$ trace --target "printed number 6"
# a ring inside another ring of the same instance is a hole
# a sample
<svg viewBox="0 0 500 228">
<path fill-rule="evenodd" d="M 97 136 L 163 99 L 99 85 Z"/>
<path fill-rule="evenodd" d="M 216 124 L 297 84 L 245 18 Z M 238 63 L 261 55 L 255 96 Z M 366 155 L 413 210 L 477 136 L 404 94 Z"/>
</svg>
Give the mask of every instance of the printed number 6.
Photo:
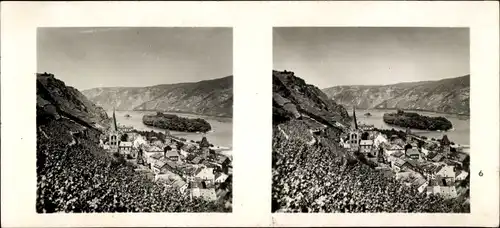
<svg viewBox="0 0 500 228">
<path fill-rule="evenodd" d="M 479 176 L 483 177 L 481 176 L 483 176 L 483 172 L 481 170 L 479 173 Z"/>
</svg>

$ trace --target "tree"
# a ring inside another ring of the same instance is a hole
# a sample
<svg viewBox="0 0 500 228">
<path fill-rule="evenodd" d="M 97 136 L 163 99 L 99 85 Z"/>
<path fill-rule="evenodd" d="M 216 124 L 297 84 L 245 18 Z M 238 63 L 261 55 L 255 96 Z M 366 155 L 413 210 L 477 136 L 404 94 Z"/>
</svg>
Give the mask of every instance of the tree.
<svg viewBox="0 0 500 228">
<path fill-rule="evenodd" d="M 412 149 L 412 146 L 410 144 L 406 144 L 404 149 L 405 149 L 406 152 L 408 149 Z"/>
<path fill-rule="evenodd" d="M 164 146 L 164 155 L 165 157 L 167 152 L 172 150 L 172 149 L 168 144 L 165 148 Z"/>
<path fill-rule="evenodd" d="M 369 134 L 368 132 L 363 132 L 361 136 L 361 139 L 364 140 L 368 140 Z"/>
<path fill-rule="evenodd" d="M 184 145 L 185 144 L 181 142 L 177 142 L 177 150 L 181 150 L 181 149 Z"/>
<path fill-rule="evenodd" d="M 120 141 L 126 142 L 127 140 L 128 142 L 128 134 L 123 134 L 122 136 L 121 134 Z"/>
</svg>

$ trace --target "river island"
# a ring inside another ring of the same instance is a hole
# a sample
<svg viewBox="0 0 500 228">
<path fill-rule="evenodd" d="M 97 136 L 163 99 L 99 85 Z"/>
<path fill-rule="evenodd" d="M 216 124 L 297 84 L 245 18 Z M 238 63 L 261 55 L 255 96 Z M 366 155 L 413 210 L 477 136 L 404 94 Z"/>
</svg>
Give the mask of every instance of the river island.
<svg viewBox="0 0 500 228">
<path fill-rule="evenodd" d="M 403 110 L 399 110 L 395 113 L 385 113 L 383 116 L 383 121 L 388 124 L 406 128 L 410 128 L 422 130 L 438 131 L 436 130 L 446 131 L 452 129 L 453 127 L 452 123 L 447 119 L 443 117 L 433 117 L 421 115 L 417 113 L 407 112 L 401 111 Z"/>
<path fill-rule="evenodd" d="M 212 129 L 210 124 L 206 120 L 199 118 L 189 119 L 191 118 L 180 117 L 176 115 L 170 114 L 165 114 L 158 111 L 156 115 L 144 115 L 142 120 L 145 125 L 176 131 L 189 132 L 201 132 L 206 133 Z"/>
</svg>

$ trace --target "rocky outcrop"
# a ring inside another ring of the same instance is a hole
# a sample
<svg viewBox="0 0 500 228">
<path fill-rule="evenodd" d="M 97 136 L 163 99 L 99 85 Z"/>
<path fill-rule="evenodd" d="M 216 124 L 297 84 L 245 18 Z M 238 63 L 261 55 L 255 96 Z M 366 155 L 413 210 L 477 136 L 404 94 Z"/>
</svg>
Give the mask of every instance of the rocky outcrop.
<svg viewBox="0 0 500 228">
<path fill-rule="evenodd" d="M 118 110 L 137 110 L 169 112 L 180 112 L 223 117 L 232 117 L 233 101 L 233 76 L 203 81 L 192 83 L 166 84 L 147 87 L 130 87 L 96 88 L 83 91 L 83 94 L 88 97 L 91 101 L 103 107 L 108 110 L 115 108 Z"/>
<path fill-rule="evenodd" d="M 285 71 L 273 71 L 273 121 L 275 124 L 292 119 L 298 119 L 304 116 L 306 116 L 324 125 L 335 127 L 337 122 L 344 124 L 351 120 L 345 108 L 327 97 L 323 92 L 313 85 L 306 84 L 304 80 L 298 77 L 294 76 L 294 73 Z"/>
<path fill-rule="evenodd" d="M 37 118 L 53 118 L 57 120 L 63 117 L 71 120 L 83 126 L 103 130 L 109 125 L 109 119 L 104 109 L 94 104 L 75 88 L 65 85 L 65 83 L 55 78 L 53 74 L 45 74 L 37 74 Z"/>
<path fill-rule="evenodd" d="M 444 113 L 470 115 L 469 99 L 470 95 L 470 75 L 465 76 L 434 81 L 413 82 L 409 83 L 402 83 L 390 85 L 372 86 L 338 86 L 322 89 L 328 97 L 343 105 L 350 106 L 355 106 L 361 109 L 392 109 L 413 110 L 430 111 Z"/>
</svg>

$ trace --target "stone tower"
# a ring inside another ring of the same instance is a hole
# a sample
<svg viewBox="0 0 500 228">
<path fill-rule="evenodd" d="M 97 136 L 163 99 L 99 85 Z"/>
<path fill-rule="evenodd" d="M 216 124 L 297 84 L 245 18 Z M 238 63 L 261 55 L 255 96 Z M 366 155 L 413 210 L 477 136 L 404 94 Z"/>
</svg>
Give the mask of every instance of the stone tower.
<svg viewBox="0 0 500 228">
<path fill-rule="evenodd" d="M 109 134 L 109 145 L 112 152 L 118 152 L 119 143 L 120 139 L 120 135 L 118 129 L 116 120 L 115 109 L 113 109 L 113 111 L 111 127 Z"/>
</svg>

